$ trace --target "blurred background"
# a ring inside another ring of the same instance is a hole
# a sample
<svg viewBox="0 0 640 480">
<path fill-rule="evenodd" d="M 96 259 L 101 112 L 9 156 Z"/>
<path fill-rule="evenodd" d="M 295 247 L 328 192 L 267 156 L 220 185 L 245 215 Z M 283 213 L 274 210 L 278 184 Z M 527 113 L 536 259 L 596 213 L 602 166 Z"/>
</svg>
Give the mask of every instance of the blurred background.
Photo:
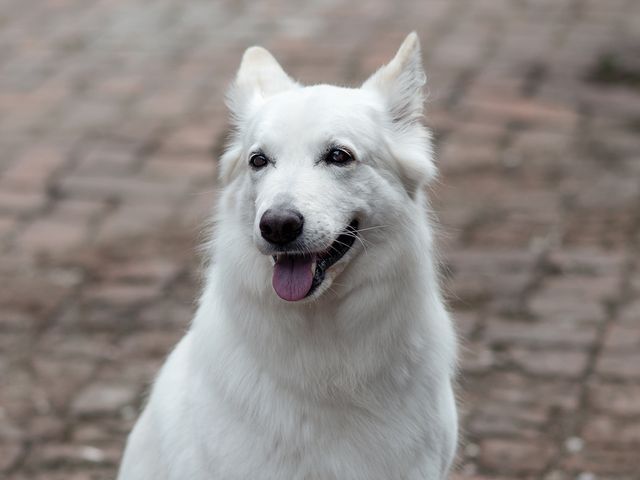
<svg viewBox="0 0 640 480">
<path fill-rule="evenodd" d="M 406 34 L 415 29 L 421 37 L 429 83 L 427 123 L 434 129 L 441 177 L 430 193 L 440 220 L 440 245 L 446 289 L 463 343 L 460 386 L 463 437 L 455 479 L 631 480 L 640 478 L 640 23 L 640 3 L 636 0 L 495 0 L 324 1 L 100 0 L 0 0 L 0 479 L 114 479 L 124 441 L 141 405 L 143 394 L 167 352 L 188 326 L 200 286 L 202 226 L 215 201 L 216 159 L 223 147 L 227 123 L 222 97 L 246 47 L 258 43 L 268 47 L 294 77 L 304 82 L 357 85 L 392 56 Z"/>
</svg>

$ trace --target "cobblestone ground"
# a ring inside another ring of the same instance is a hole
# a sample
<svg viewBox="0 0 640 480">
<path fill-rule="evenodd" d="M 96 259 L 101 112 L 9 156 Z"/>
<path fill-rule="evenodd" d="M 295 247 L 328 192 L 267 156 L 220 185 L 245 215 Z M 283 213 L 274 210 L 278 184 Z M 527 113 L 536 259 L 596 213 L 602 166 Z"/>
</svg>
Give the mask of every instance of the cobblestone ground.
<svg viewBox="0 0 640 480">
<path fill-rule="evenodd" d="M 10 479 L 113 479 L 126 435 L 137 413 L 144 390 L 167 352 L 189 323 L 199 286 L 201 226 L 212 204 L 216 162 L 226 128 L 223 93 L 246 46 L 262 42 L 299 80 L 357 84 L 391 56 L 408 30 L 419 31 L 431 87 L 427 120 L 436 132 L 441 179 L 432 194 L 442 227 L 441 240 L 449 297 L 464 344 L 460 393 L 464 438 L 454 479 L 640 479 L 640 63 L 640 1 L 631 0 L 514 0 L 344 1 L 255 2 L 195 0 L 0 0 L 0 477 Z"/>
</svg>

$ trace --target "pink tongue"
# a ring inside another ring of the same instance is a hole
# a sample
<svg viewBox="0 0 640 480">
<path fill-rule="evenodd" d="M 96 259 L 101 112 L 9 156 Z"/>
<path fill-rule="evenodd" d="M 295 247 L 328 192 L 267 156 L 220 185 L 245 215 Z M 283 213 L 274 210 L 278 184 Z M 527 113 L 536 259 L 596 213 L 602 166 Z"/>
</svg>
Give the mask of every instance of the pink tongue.
<svg viewBox="0 0 640 480">
<path fill-rule="evenodd" d="M 276 262 L 274 269 L 272 283 L 274 289 L 280 298 L 289 301 L 297 301 L 302 299 L 307 295 L 311 288 L 314 274 L 312 267 L 314 256 L 306 255 L 281 255 Z"/>
</svg>

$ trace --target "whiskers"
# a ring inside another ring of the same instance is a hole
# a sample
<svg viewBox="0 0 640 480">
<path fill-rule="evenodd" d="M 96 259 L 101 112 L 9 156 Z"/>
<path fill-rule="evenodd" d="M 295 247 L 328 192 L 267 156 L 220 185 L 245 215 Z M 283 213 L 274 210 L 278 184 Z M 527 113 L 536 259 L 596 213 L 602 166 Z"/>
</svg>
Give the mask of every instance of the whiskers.
<svg viewBox="0 0 640 480">
<path fill-rule="evenodd" d="M 366 256 L 367 252 L 367 246 L 364 239 L 359 235 L 354 232 L 348 231 L 342 234 L 345 236 L 350 237 L 356 239 L 354 240 L 358 240 L 363 247 Z M 336 239 L 336 243 L 340 243 L 340 244 L 345 246 L 350 247 L 350 246 Z"/>
<path fill-rule="evenodd" d="M 392 225 L 377 225 L 373 226 L 364 228 L 359 228 L 354 230 L 355 232 L 360 233 L 366 231 L 374 230 L 378 229 L 382 229 L 390 227 Z"/>
<path fill-rule="evenodd" d="M 371 247 L 373 245 L 371 241 L 363 237 L 361 233 L 375 230 L 379 230 L 384 229 L 390 227 L 390 225 L 375 225 L 370 227 L 350 229 L 344 232 L 344 235 L 351 237 L 358 240 L 363 247 L 366 256 L 367 252 L 367 245 Z"/>
</svg>

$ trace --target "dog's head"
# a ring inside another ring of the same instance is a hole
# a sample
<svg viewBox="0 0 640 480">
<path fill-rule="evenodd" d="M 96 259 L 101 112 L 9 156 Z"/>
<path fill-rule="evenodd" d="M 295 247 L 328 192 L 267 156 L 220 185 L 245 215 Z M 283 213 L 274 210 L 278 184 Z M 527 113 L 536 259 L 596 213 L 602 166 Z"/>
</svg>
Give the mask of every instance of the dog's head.
<svg viewBox="0 0 640 480">
<path fill-rule="evenodd" d="M 252 47 L 245 52 L 236 80 L 229 93 L 229 104 L 236 128 L 231 144 L 221 160 L 220 177 L 225 190 L 233 192 L 234 200 L 227 204 L 244 235 L 251 238 L 253 250 L 269 268 L 274 292 L 284 300 L 295 301 L 318 298 L 359 253 L 378 247 L 383 238 L 391 238 L 394 230 L 407 227 L 407 206 L 415 201 L 421 186 L 435 175 L 428 132 L 421 124 L 423 101 L 422 89 L 425 82 L 418 37 L 414 32 L 408 36 L 391 62 L 381 68 L 358 89 L 325 85 L 301 86 L 288 76 L 269 52 L 260 47 Z"/>
</svg>

